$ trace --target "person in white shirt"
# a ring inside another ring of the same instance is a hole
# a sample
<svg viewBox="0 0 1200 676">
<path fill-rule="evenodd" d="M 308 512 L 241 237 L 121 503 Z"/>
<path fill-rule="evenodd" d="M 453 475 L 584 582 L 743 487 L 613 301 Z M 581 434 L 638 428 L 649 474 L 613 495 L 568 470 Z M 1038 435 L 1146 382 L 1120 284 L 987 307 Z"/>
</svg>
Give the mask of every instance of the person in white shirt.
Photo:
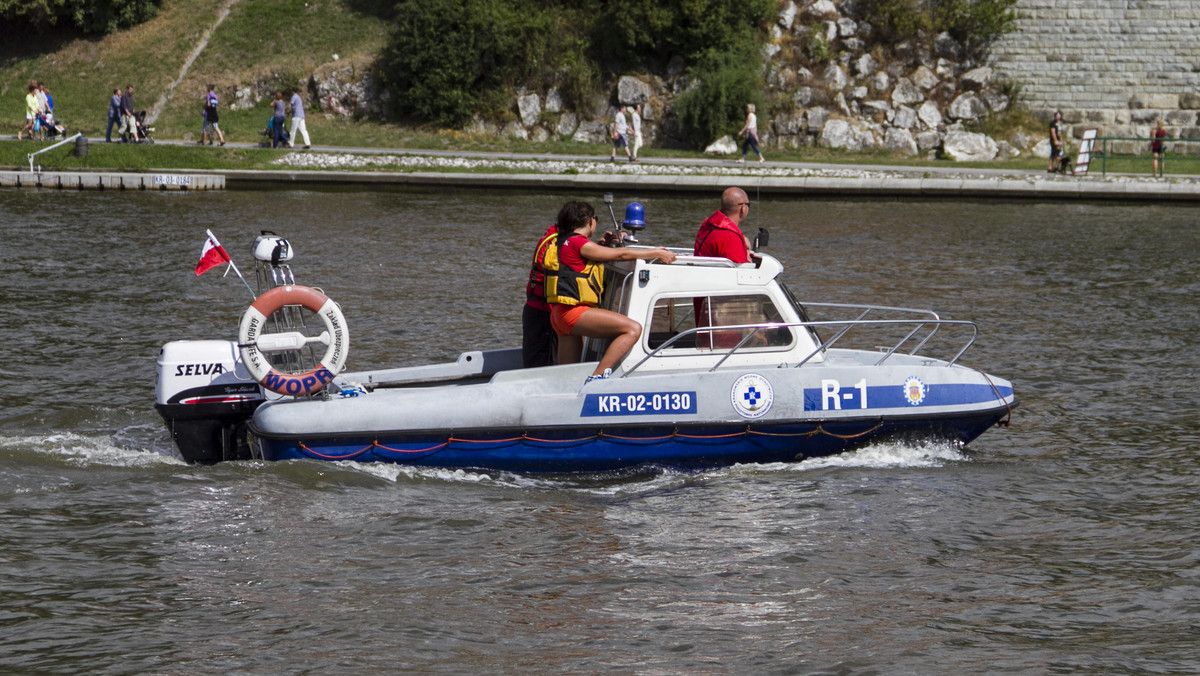
<svg viewBox="0 0 1200 676">
<path fill-rule="evenodd" d="M 631 112 L 632 128 L 633 135 L 632 152 L 631 161 L 637 161 L 640 148 L 643 142 L 642 129 L 642 120 L 641 116 L 642 108 L 642 104 L 636 104 Z"/>
<path fill-rule="evenodd" d="M 633 157 L 629 150 L 627 138 L 628 124 L 625 116 L 626 106 L 623 104 L 619 106 L 616 114 L 612 133 L 613 145 L 610 157 L 610 161 L 615 162 L 616 158 L 616 152 L 618 148 L 623 148 L 627 157 L 633 162 Z"/>
<path fill-rule="evenodd" d="M 297 139 L 297 133 L 302 134 L 304 141 L 304 149 L 310 149 L 311 145 L 306 126 L 306 119 L 304 105 L 299 93 L 298 88 L 294 87 L 291 90 L 291 96 L 289 102 L 286 107 L 286 110 L 290 110 L 292 116 L 291 123 L 290 140 L 287 147 L 293 147 L 294 143 Z"/>
<path fill-rule="evenodd" d="M 759 163 L 766 162 L 759 148 L 757 125 L 757 120 L 754 104 L 747 104 L 746 108 L 747 112 L 747 116 L 745 124 L 742 129 L 738 132 L 738 137 L 746 133 L 746 139 L 743 144 L 742 149 L 742 157 L 737 162 L 744 163 L 748 149 L 753 148 L 757 155 Z"/>
</svg>

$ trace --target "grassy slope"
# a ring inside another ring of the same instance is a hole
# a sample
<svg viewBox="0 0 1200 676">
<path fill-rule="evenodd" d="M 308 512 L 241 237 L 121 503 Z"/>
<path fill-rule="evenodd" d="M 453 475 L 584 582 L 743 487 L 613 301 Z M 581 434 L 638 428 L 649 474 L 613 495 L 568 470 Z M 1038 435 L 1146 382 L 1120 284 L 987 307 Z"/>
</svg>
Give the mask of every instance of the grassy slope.
<svg viewBox="0 0 1200 676">
<path fill-rule="evenodd" d="M 230 141 L 257 141 L 269 114 L 266 100 L 249 110 L 229 110 L 235 85 L 262 82 L 278 88 L 301 83 L 307 73 L 345 66 L 366 67 L 385 43 L 387 24 L 369 11 L 372 0 L 234 0 L 165 0 L 159 17 L 143 25 L 102 38 L 70 40 L 57 45 L 35 35 L 21 44 L 0 44 L 0 134 L 15 133 L 24 122 L 24 93 L 30 77 L 48 82 L 54 95 L 57 114 L 71 129 L 95 136 L 103 134 L 109 95 L 113 87 L 135 84 L 137 108 L 151 109 L 226 5 L 232 8 L 174 93 L 155 125 L 159 139 L 199 137 L 199 105 L 206 82 L 218 83 L 223 105 L 221 125 Z M 509 139 L 482 138 L 454 131 L 420 130 L 317 114 L 308 117 L 308 127 L 315 143 L 325 145 L 477 150 L 607 155 L 608 147 L 562 141 L 535 143 Z M 128 169 L 174 166 L 181 168 L 261 168 L 273 157 L 260 151 L 183 152 L 190 149 L 157 148 L 152 152 L 94 146 L 91 158 L 71 159 L 65 149 L 44 155 L 38 161 L 45 167 L 106 167 Z M 852 155 L 813 148 L 800 151 L 766 151 L 772 160 L 848 163 L 885 163 L 912 166 L 947 163 L 895 158 L 884 154 Z M 0 143 L 0 165 L 22 166 L 33 145 Z M 1044 161 L 1027 158 L 1007 162 L 957 165 L 1038 169 Z M 1110 171 L 1148 171 L 1148 159 L 1109 162 Z M 696 157 L 693 152 L 647 149 L 644 155 Z M 1169 162 L 1170 173 L 1196 171 L 1192 162 Z M 351 8 L 367 7 L 366 14 Z"/>
<path fill-rule="evenodd" d="M 252 141 L 270 116 L 267 100 L 250 110 L 230 111 L 227 106 L 233 102 L 233 83 L 263 82 L 280 89 L 303 85 L 309 72 L 344 65 L 366 67 L 385 43 L 386 25 L 380 20 L 352 12 L 339 0 L 240 0 L 214 34 L 209 44 L 179 87 L 157 126 L 166 137 L 181 138 L 188 131 L 198 136 L 200 103 L 206 82 L 218 84 L 224 107 L 220 121 L 228 137 Z M 308 121 L 309 132 L 323 143 L 333 142 L 331 129 L 346 126 L 321 115 L 310 115 Z M 314 102 L 305 101 L 311 112 Z"/>
<path fill-rule="evenodd" d="M 36 38 L 27 44 L 6 46 L 0 65 L 0 117 L 8 128 L 23 123 L 23 99 L 28 79 L 33 78 L 47 82 L 55 98 L 56 115 L 73 129 L 92 134 L 103 133 L 108 102 L 113 88 L 133 84 L 135 88 L 135 102 L 139 108 L 149 108 L 177 74 L 182 63 L 183 45 L 195 44 L 216 15 L 221 0 L 167 0 L 159 17 L 146 24 L 99 39 L 79 39 L 68 42 L 55 51 L 39 53 Z"/>
<path fill-rule="evenodd" d="M 141 26 L 97 39 L 79 39 L 65 43 L 57 50 L 40 53 L 37 40 L 21 45 L 0 46 L 0 133 L 15 132 L 23 122 L 24 92 L 30 77 L 48 82 L 54 96 L 56 113 L 73 130 L 95 135 L 104 133 L 108 98 L 114 87 L 134 84 L 137 108 L 150 110 L 172 82 L 203 35 L 216 21 L 227 0 L 165 0 L 159 17 Z M 199 134 L 199 105 L 207 82 L 218 84 L 224 106 L 232 102 L 234 85 L 265 81 L 282 86 L 301 83 L 301 76 L 333 61 L 332 54 L 339 54 L 339 63 L 366 65 L 384 44 L 386 26 L 380 19 L 351 11 L 344 0 L 237 0 L 172 96 L 155 125 L 161 138 L 183 138 L 186 133 Z M 221 122 L 237 140 L 255 140 L 268 115 L 265 101 L 258 108 L 244 111 L 223 110 Z M 325 128 L 347 126 L 314 114 L 307 124 L 314 137 L 333 141 Z"/>
</svg>

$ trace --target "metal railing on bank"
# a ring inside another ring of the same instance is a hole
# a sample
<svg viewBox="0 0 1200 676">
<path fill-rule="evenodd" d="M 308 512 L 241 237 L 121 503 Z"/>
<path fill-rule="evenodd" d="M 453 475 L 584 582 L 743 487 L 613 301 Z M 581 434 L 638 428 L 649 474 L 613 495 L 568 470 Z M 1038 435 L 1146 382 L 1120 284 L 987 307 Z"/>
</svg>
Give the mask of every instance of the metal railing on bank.
<svg viewBox="0 0 1200 676">
<path fill-rule="evenodd" d="M 1152 167 L 1151 139 L 1143 137 L 1096 137 L 1095 141 L 1099 146 L 1098 150 L 1094 145 L 1092 153 L 1093 163 L 1097 158 L 1101 160 L 1101 174 L 1106 176 L 1108 157 L 1131 161 L 1144 161 L 1148 169 Z M 1200 147 L 1188 149 L 1186 145 L 1200 143 L 1200 138 L 1162 138 L 1163 147 L 1162 168 L 1164 173 L 1169 158 L 1172 162 L 1200 162 Z M 1170 152 L 1172 146 L 1183 146 L 1183 152 Z"/>
</svg>

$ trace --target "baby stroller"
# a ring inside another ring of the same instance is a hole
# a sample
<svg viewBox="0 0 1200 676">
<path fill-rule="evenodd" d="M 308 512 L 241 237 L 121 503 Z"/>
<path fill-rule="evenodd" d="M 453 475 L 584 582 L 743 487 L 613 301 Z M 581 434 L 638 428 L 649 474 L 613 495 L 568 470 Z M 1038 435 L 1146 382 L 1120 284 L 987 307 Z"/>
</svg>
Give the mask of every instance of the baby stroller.
<svg viewBox="0 0 1200 676">
<path fill-rule="evenodd" d="M 146 126 L 145 121 L 147 111 L 137 111 L 134 116 L 136 125 L 136 135 L 135 142 L 144 142 L 150 144 L 154 144 L 153 135 L 155 128 Z"/>
<path fill-rule="evenodd" d="M 61 121 L 52 118 L 48 119 L 48 115 L 40 114 L 35 119 L 34 131 L 41 133 L 44 139 L 49 140 L 59 137 L 65 137 L 66 132 L 66 128 Z"/>
<path fill-rule="evenodd" d="M 268 118 L 267 127 L 258 133 L 265 138 L 259 143 L 260 147 L 269 148 L 273 146 L 274 140 L 274 116 Z M 282 138 L 285 145 L 290 144 L 290 134 L 286 129 L 282 129 Z"/>
</svg>

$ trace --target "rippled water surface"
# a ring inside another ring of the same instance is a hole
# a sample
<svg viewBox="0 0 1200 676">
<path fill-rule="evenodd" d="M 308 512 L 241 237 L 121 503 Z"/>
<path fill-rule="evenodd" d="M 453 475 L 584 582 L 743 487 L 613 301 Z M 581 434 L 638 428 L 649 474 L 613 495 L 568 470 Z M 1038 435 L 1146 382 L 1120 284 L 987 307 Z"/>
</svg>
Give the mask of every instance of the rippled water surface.
<svg viewBox="0 0 1200 676">
<path fill-rule="evenodd" d="M 1184 674 L 1200 669 L 1199 384 L 1199 211 L 1182 206 L 993 202 L 829 201 L 752 197 L 750 229 L 766 226 L 790 287 L 803 299 L 929 307 L 948 318 L 977 320 L 982 334 L 964 361 L 1012 380 L 1022 402 L 1009 429 L 992 429 L 967 449 L 881 445 L 825 460 L 694 473 L 647 472 L 564 479 L 308 462 L 191 467 L 180 462 L 153 408 L 154 364 L 160 344 L 179 338 L 231 338 L 250 294 L 236 280 L 192 273 L 207 226 L 247 270 L 249 243 L 264 228 L 293 240 L 299 281 L 321 287 L 342 305 L 352 330 L 351 369 L 441 361 L 465 349 L 516 346 L 528 255 L 562 200 L 577 196 L 472 191 L 97 193 L 0 190 L 2 376 L 0 392 L 0 671 L 15 673 L 664 673 L 925 674 L 929 673 Z M 645 203 L 650 228 L 642 241 L 686 246 L 716 198 L 618 194 Z"/>
</svg>

